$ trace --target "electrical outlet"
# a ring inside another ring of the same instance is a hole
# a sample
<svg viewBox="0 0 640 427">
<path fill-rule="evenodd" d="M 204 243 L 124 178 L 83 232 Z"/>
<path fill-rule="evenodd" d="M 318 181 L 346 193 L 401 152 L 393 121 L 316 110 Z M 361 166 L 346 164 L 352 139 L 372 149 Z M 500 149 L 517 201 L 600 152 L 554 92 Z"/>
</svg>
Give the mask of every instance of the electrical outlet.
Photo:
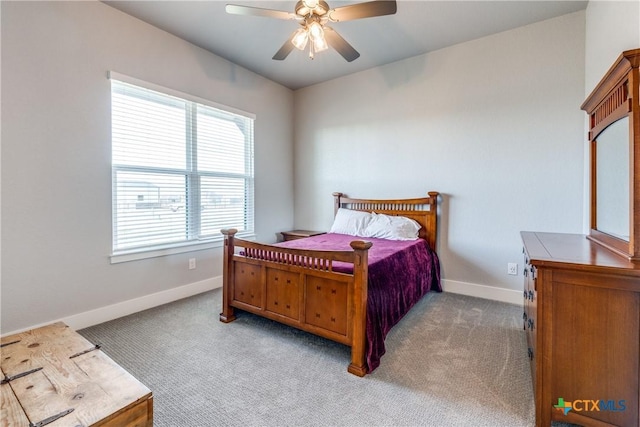
<svg viewBox="0 0 640 427">
<path fill-rule="evenodd" d="M 189 269 L 191 270 L 196 269 L 196 259 L 194 258 L 190 258 L 189 261 Z"/>
<path fill-rule="evenodd" d="M 517 275 L 518 273 L 518 264 L 516 263 L 508 263 L 508 267 L 507 271 L 509 275 Z"/>
</svg>

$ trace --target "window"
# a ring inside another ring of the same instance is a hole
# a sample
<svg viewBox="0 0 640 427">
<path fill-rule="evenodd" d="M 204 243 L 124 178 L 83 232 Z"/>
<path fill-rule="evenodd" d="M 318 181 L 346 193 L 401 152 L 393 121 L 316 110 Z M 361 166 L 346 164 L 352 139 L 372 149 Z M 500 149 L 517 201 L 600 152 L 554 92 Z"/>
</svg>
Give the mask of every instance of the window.
<svg viewBox="0 0 640 427">
<path fill-rule="evenodd" d="M 241 236 L 253 234 L 253 123 L 254 119 L 251 115 L 149 84 L 139 85 L 140 81 L 111 73 L 112 101 L 112 178 L 113 254 L 153 251 L 221 240 L 220 228 L 237 228 Z"/>
</svg>

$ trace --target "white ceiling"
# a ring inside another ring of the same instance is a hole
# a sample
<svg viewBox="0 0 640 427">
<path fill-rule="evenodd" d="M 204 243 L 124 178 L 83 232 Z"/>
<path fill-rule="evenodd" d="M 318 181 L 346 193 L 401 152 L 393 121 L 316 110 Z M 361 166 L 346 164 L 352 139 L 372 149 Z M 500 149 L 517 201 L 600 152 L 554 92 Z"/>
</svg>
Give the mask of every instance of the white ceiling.
<svg viewBox="0 0 640 427">
<path fill-rule="evenodd" d="M 501 1 L 398 1 L 397 14 L 331 24 L 362 56 L 349 64 L 334 50 L 318 53 L 313 61 L 309 59 L 307 53 L 295 50 L 282 62 L 270 59 L 298 26 L 297 22 L 261 17 L 230 15 L 225 12 L 225 5 L 228 3 L 293 12 L 296 1 L 249 1 L 245 0 L 213 1 L 105 1 L 104 3 L 171 33 L 219 56 L 292 89 L 297 89 L 345 75 L 418 55 L 470 40 L 585 9 L 588 1 L 527 1 L 523 0 Z M 330 7 L 334 8 L 360 2 L 327 0 Z"/>
</svg>

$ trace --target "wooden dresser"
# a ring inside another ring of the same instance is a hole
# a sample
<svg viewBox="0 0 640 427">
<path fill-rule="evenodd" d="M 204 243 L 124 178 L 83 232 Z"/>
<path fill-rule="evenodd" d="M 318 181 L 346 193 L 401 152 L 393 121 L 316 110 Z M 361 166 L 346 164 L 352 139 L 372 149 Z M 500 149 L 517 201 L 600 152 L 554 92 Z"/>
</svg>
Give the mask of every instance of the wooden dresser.
<svg viewBox="0 0 640 427">
<path fill-rule="evenodd" d="M 0 355 L 3 380 L 0 386 L 0 426 L 31 427 L 101 426 L 106 427 L 153 427 L 153 399 L 151 391 L 103 353 L 100 349 L 62 323 L 56 323 L 44 327 L 5 337 L 1 339 Z"/>
<path fill-rule="evenodd" d="M 630 427 L 639 425 L 640 345 L 640 263 L 631 262 L 589 239 L 584 235 L 528 232 L 522 232 L 525 262 L 523 327 L 527 332 L 528 354 L 530 358 L 535 400 L 536 426 L 549 426 L 553 420 L 586 426 L 619 426 Z"/>
</svg>

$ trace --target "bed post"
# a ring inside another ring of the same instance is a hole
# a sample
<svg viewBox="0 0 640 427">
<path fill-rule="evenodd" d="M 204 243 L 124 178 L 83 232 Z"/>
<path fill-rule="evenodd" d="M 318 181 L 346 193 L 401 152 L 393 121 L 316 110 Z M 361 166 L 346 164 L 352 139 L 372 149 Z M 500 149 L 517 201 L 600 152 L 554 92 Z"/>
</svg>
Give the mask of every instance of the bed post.
<svg viewBox="0 0 640 427">
<path fill-rule="evenodd" d="M 428 242 L 432 250 L 436 251 L 437 227 L 437 204 L 438 200 L 439 192 L 434 191 L 430 191 L 428 194 L 430 198 L 429 202 L 430 210 L 433 214 L 429 218 L 429 226 L 428 228 L 430 232 L 428 236 Z"/>
<path fill-rule="evenodd" d="M 332 194 L 334 198 L 334 218 L 337 213 L 339 208 L 340 208 L 341 203 L 340 198 L 345 194 L 338 192 L 337 192 L 332 193 Z"/>
<path fill-rule="evenodd" d="M 351 352 L 351 362 L 348 368 L 348 372 L 361 377 L 367 373 L 366 358 L 366 317 L 368 285 L 368 249 L 372 246 L 372 242 L 354 241 L 349 244 L 354 249 L 355 255 L 353 270 L 354 276 L 354 283 L 353 306 L 354 307 Z"/>
<path fill-rule="evenodd" d="M 233 284 L 234 276 L 233 268 L 234 244 L 234 236 L 238 231 L 235 229 L 224 229 L 220 231 L 224 236 L 223 263 L 223 287 L 222 310 L 219 319 L 221 322 L 228 323 L 235 320 L 234 310 L 231 306 L 232 290 L 231 285 Z"/>
</svg>

